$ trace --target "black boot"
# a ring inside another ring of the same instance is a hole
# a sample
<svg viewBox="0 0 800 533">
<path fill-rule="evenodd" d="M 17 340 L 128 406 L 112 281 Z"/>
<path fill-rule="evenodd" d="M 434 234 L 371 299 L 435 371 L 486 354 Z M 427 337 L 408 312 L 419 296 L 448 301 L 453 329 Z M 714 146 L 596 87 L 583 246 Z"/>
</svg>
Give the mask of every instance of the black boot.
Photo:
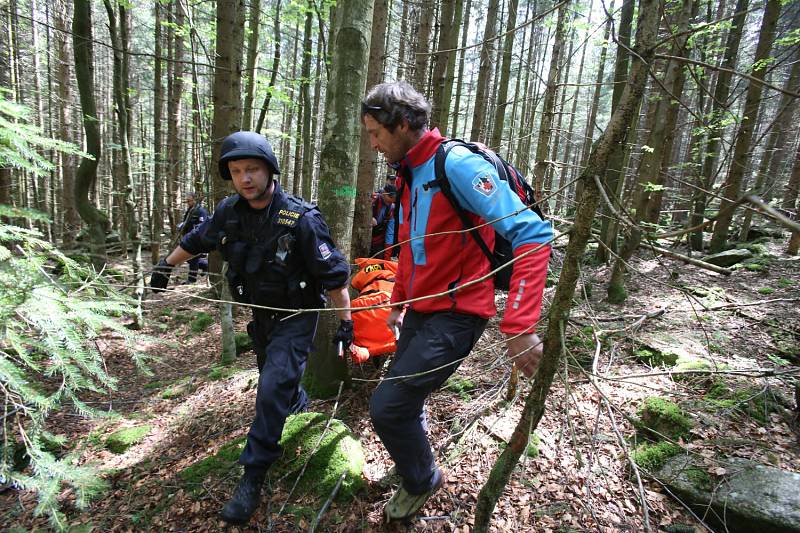
<svg viewBox="0 0 800 533">
<path fill-rule="evenodd" d="M 245 471 L 236 488 L 233 496 L 230 500 L 224 507 L 221 512 L 222 519 L 231 524 L 238 525 L 246 524 L 257 509 L 260 504 L 261 496 L 261 491 L 266 471 L 263 469 L 254 469 L 245 467 Z"/>
</svg>

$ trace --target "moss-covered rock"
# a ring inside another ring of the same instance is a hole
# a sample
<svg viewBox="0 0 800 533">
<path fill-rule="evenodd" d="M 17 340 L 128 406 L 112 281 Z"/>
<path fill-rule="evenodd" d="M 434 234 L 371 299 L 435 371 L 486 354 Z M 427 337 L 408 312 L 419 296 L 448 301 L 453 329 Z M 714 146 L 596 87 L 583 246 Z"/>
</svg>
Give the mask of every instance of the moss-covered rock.
<svg viewBox="0 0 800 533">
<path fill-rule="evenodd" d="M 241 370 L 240 368 L 236 367 L 221 365 L 214 365 L 211 369 L 207 377 L 210 381 L 217 381 L 229 378 Z"/>
<path fill-rule="evenodd" d="M 642 347 L 635 350 L 633 354 L 636 359 L 652 367 L 663 366 L 671 366 L 675 364 L 679 357 L 676 353 L 668 351 L 663 351 L 649 347 Z"/>
<path fill-rule="evenodd" d="M 775 394 L 769 389 L 749 386 L 745 387 L 730 387 L 718 381 L 705 395 L 705 400 L 707 404 L 719 410 L 724 410 L 735 414 L 748 416 L 762 424 L 769 423 L 769 414 L 783 411 L 786 401 Z"/>
<path fill-rule="evenodd" d="M 541 442 L 539 437 L 534 433 L 530 435 L 528 444 L 526 448 L 525 453 L 529 458 L 534 458 L 538 457 L 540 453 L 539 446 Z"/>
<path fill-rule="evenodd" d="M 464 400 L 467 401 L 471 399 L 470 392 L 476 389 L 477 385 L 471 379 L 465 378 L 455 375 L 453 375 L 447 380 L 443 386 L 444 389 L 457 394 Z"/>
<path fill-rule="evenodd" d="M 692 422 L 678 405 L 666 399 L 658 397 L 647 397 L 640 406 L 637 412 L 639 418 L 638 423 L 639 430 L 645 437 L 657 439 L 667 437 L 674 440 L 687 436 L 692 426 Z"/>
<path fill-rule="evenodd" d="M 343 472 L 345 477 L 338 493 L 338 498 L 343 500 L 350 499 L 367 485 L 362 475 L 365 459 L 364 452 L 359 442 L 343 422 L 333 419 L 325 432 L 325 427 L 328 421 L 328 416 L 321 413 L 308 412 L 290 416 L 286 422 L 280 444 L 283 450 L 282 456 L 271 469 L 272 475 L 281 478 L 285 476 L 290 477 L 294 481 L 295 477 L 287 474 L 299 474 L 304 464 L 308 462 L 305 472 L 298 482 L 297 490 L 300 494 L 310 492 L 326 498 L 331 493 Z"/>
<path fill-rule="evenodd" d="M 681 453 L 681 447 L 675 444 L 664 441 L 653 443 L 646 442 L 639 445 L 632 453 L 632 458 L 638 467 L 642 468 L 650 472 L 653 472 L 661 468 L 669 458 Z"/>
<path fill-rule="evenodd" d="M 121 429 L 108 436 L 105 441 L 106 448 L 114 453 L 119 454 L 123 453 L 131 447 L 144 439 L 147 434 L 151 431 L 152 427 L 149 425 L 140 425 Z"/>
<path fill-rule="evenodd" d="M 173 399 L 180 398 L 189 394 L 190 394 L 196 390 L 196 386 L 188 379 L 183 379 L 167 387 L 161 394 L 161 398 L 166 399 Z"/>
</svg>

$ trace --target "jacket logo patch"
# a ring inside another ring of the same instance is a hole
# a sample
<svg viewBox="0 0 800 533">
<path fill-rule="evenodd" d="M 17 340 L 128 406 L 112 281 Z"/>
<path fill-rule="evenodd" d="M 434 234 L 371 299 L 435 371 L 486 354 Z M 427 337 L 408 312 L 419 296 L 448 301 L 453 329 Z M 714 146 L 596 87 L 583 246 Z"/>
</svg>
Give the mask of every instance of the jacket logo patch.
<svg viewBox="0 0 800 533">
<path fill-rule="evenodd" d="M 297 219 L 288 218 L 279 216 L 279 217 L 275 219 L 275 223 L 279 225 L 287 227 L 292 228 L 297 225 Z"/>
<path fill-rule="evenodd" d="M 329 248 L 326 243 L 321 243 L 318 247 L 319 250 L 323 259 L 325 260 L 329 258 L 332 254 L 331 250 Z"/>
<path fill-rule="evenodd" d="M 480 176 L 474 179 L 472 183 L 474 189 L 482 194 L 487 197 L 491 197 L 495 193 L 497 189 L 494 179 L 491 175 L 487 174 L 486 175 Z"/>
</svg>

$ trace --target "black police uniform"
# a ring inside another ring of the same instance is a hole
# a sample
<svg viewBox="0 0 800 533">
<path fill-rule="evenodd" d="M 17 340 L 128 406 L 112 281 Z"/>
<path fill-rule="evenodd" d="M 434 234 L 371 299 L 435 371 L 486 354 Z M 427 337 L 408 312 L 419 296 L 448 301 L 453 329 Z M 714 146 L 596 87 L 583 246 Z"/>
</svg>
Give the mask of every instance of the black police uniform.
<svg viewBox="0 0 800 533">
<path fill-rule="evenodd" d="M 181 228 L 181 235 L 188 235 L 193 230 L 209 218 L 209 214 L 207 210 L 198 203 L 185 211 Z M 189 272 L 187 282 L 193 283 L 197 280 L 198 269 L 207 270 L 207 262 L 200 254 L 191 258 L 188 262 Z"/>
<path fill-rule="evenodd" d="M 317 207 L 282 191 L 276 179 L 272 200 L 269 206 L 261 210 L 253 209 L 246 200 L 234 195 L 222 201 L 210 218 L 182 240 L 180 246 L 189 253 L 196 254 L 219 249 L 229 263 L 228 278 L 234 298 L 244 302 L 279 308 L 321 308 L 324 302 L 323 291 L 345 287 L 349 278 L 349 265 L 332 241 L 328 227 Z M 291 313 L 253 308 L 254 319 L 248 326 L 248 332 L 255 345 L 260 373 L 256 401 L 256 415 L 248 434 L 247 443 L 239 461 L 245 467 L 268 468 L 280 455 L 279 442 L 287 414 L 303 409 L 308 400 L 300 382 L 316 331 L 318 312 L 305 313 L 280 321 Z"/>
</svg>

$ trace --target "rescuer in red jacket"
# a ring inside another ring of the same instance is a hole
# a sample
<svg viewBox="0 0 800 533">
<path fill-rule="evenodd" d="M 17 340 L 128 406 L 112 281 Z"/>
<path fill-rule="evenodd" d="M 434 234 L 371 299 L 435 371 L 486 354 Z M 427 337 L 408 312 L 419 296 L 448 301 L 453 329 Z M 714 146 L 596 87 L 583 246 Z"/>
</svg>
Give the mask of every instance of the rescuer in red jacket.
<svg viewBox="0 0 800 533">
<path fill-rule="evenodd" d="M 408 83 L 398 82 L 373 86 L 362 103 L 362 121 L 374 149 L 384 154 L 388 163 L 397 169 L 398 242 L 401 246 L 397 276 L 391 300 L 393 308 L 386 322 L 391 329 L 400 328 L 397 350 L 386 379 L 375 390 L 369 407 L 373 425 L 394 461 L 403 482 L 383 510 L 388 520 L 401 520 L 414 515 L 443 483 L 442 473 L 435 464 L 424 426 L 423 404 L 428 395 L 442 385 L 472 349 L 485 328 L 488 319 L 496 314 L 493 277 L 472 284 L 492 271 L 487 258 L 470 235 L 463 232 L 464 224 L 435 181 L 434 154 L 444 139 L 437 129 L 429 130 L 430 103 Z M 494 221 L 478 230 L 489 247 L 493 247 L 495 230 L 512 243 L 515 259 L 507 306 L 500 328 L 507 336 L 508 355 L 528 377 L 535 373 L 542 353 L 541 342 L 534 332 L 539 317 L 553 231 L 550 224 L 529 209 L 498 175 L 494 166 L 465 147 L 457 146 L 446 156 L 445 169 L 452 192 L 475 225 Z"/>
</svg>

